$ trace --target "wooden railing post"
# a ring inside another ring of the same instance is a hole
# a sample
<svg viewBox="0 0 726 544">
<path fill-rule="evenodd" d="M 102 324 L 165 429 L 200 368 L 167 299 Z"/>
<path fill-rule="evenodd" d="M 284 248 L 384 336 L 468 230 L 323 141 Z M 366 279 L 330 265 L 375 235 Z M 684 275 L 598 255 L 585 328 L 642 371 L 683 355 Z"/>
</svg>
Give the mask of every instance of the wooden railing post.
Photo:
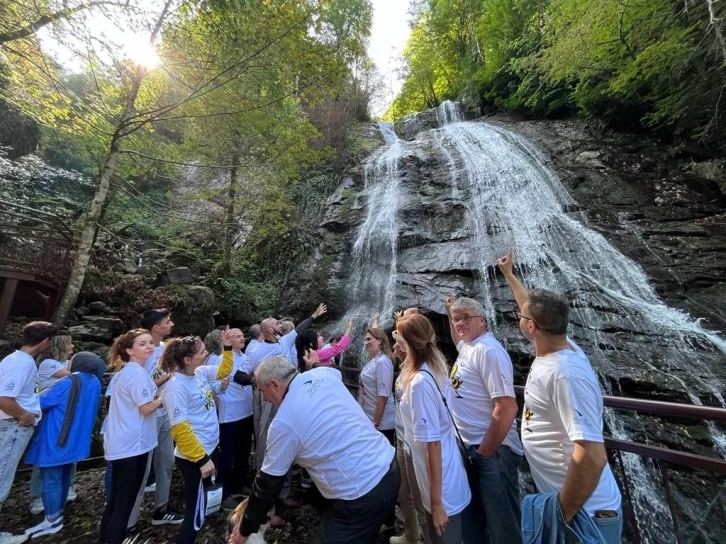
<svg viewBox="0 0 726 544">
<path fill-rule="evenodd" d="M 5 281 L 4 286 L 0 300 L 0 335 L 3 334 L 10 312 L 15 295 L 19 280 L 15 278 L 6 278 Z"/>
</svg>

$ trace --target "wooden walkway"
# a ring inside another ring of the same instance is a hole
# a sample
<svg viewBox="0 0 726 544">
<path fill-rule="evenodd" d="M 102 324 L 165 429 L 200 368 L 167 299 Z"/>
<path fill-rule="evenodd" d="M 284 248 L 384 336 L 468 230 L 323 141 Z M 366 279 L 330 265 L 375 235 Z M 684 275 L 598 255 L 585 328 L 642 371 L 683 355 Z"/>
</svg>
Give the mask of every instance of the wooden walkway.
<svg viewBox="0 0 726 544">
<path fill-rule="evenodd" d="M 3 334 L 19 286 L 36 289 L 47 296 L 47 302 L 45 319 L 51 319 L 69 278 L 73 260 L 74 248 L 73 231 L 65 219 L 52 214 L 0 199 L 0 273 L 0 280 L 2 287 L 0 298 L 0 335 Z"/>
</svg>

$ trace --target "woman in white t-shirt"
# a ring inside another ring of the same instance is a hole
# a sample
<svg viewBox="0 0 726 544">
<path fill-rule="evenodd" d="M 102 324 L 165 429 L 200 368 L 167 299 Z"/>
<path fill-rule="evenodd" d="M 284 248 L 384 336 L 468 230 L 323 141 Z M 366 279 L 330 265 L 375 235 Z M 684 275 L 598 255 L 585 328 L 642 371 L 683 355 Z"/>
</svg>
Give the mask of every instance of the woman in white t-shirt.
<svg viewBox="0 0 726 544">
<path fill-rule="evenodd" d="M 368 328 L 364 340 L 364 346 L 370 358 L 361 371 L 358 400 L 365 413 L 371 420 L 376 428 L 385 435 L 393 446 L 395 438 L 395 405 L 392 393 L 394 372 L 390 344 L 386 334 L 381 328 Z"/>
<path fill-rule="evenodd" d="M 109 362 L 111 367 L 123 366 L 115 378 L 108 414 L 105 421 L 104 438 L 105 459 L 112 465 L 110 493 L 101 523 L 101 544 L 121 544 L 125 538 L 128 520 L 144 481 L 150 455 L 158 443 L 155 411 L 163 404 L 156 397 L 157 387 L 144 368 L 144 364 L 154 350 L 153 340 L 147 329 L 134 329 L 116 339 L 109 353 Z"/>
<path fill-rule="evenodd" d="M 442 398 L 442 394 L 449 404 L 452 396 L 446 364 L 443 356 L 436 346 L 435 332 L 429 320 L 422 315 L 413 314 L 401 318 L 397 323 L 394 337 L 406 356 L 402 367 L 401 378 L 403 389 L 400 405 L 400 413 L 404 429 L 404 440 L 413 460 L 414 470 L 420 493 L 420 499 L 427 514 L 427 523 L 432 541 L 437 544 L 462 544 L 461 513 L 471 500 L 471 494 L 461 456 L 457 446 L 455 432 L 452 419 Z M 443 467 L 446 467 L 446 478 L 443 478 Z"/>
<path fill-rule="evenodd" d="M 160 362 L 162 369 L 172 375 L 165 388 L 163 397 L 170 419 L 172 436 L 176 444 L 175 454 L 176 464 L 184 479 L 185 511 L 176 544 L 193 544 L 199 528 L 195 519 L 197 512 L 206 512 L 206 494 L 202 493 L 202 504 L 199 504 L 201 481 L 204 488 L 211 485 L 211 477 L 215 470 L 212 457 L 219 442 L 219 423 L 211 384 L 228 376 L 233 368 L 232 333 L 228 327 L 221 333 L 224 347 L 222 362 L 219 366 L 204 364 L 207 359 L 208 353 L 202 340 L 196 336 L 170 339 L 167 343 Z"/>
</svg>

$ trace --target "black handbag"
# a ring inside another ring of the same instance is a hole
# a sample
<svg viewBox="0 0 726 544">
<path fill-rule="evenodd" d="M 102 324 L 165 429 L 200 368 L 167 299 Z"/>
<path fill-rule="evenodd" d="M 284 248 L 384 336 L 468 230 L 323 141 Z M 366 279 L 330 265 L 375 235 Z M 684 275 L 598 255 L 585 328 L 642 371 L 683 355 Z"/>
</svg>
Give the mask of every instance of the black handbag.
<svg viewBox="0 0 726 544">
<path fill-rule="evenodd" d="M 430 375 L 438 391 L 452 423 L 456 436 L 456 442 L 462 458 L 467 477 L 470 487 L 478 485 L 479 479 L 479 469 L 475 459 L 466 446 L 459 432 L 452 414 L 448 406 L 446 399 L 438 385 L 433 375 L 428 370 L 422 370 L 420 371 Z"/>
</svg>

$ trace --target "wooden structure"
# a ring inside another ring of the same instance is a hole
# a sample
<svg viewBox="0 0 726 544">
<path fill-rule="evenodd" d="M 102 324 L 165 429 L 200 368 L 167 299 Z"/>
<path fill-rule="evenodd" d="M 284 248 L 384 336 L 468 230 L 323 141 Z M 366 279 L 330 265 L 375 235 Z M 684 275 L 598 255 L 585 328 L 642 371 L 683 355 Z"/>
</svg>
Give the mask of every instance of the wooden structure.
<svg viewBox="0 0 726 544">
<path fill-rule="evenodd" d="M 69 278 L 73 261 L 74 247 L 73 231 L 64 219 L 55 215 L 0 199 L 0 273 L 0 280 L 2 287 L 0 298 L 0 336 L 3 333 L 19 286 L 24 286 L 36 289 L 47 296 L 47 303 L 45 319 L 51 319 Z"/>
</svg>

